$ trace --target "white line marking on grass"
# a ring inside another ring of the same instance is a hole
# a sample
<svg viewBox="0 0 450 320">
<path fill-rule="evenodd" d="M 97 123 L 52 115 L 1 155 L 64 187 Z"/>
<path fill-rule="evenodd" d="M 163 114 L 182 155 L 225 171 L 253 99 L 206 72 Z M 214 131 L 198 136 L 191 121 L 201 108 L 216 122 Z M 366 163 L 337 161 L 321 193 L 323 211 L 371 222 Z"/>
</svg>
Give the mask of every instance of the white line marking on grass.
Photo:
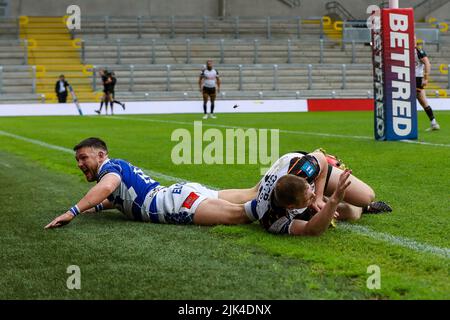
<svg viewBox="0 0 450 320">
<path fill-rule="evenodd" d="M 342 222 L 338 224 L 343 230 L 347 230 L 362 235 L 367 236 L 376 240 L 385 242 L 389 244 L 393 244 L 423 253 L 430 253 L 448 259 L 450 258 L 450 249 L 446 248 L 442 248 L 418 242 L 407 238 L 399 237 L 389 234 L 375 231 L 363 226 L 350 224 L 348 223 Z M 38 140 L 28 138 L 17 135 L 0 130 L 0 135 L 6 136 L 55 150 L 61 151 L 67 153 L 74 154 L 74 151 L 68 148 L 57 146 Z M 153 171 L 142 168 L 147 174 L 167 181 L 180 182 L 187 181 L 187 180 Z M 206 185 L 205 186 L 212 189 L 216 189 L 218 188 Z"/>
<path fill-rule="evenodd" d="M 6 163 L 2 162 L 0 162 L 0 165 L 4 166 L 8 168 L 12 168 L 12 166 Z"/>
<path fill-rule="evenodd" d="M 421 141 L 405 140 L 399 140 L 399 142 L 409 143 L 413 144 L 428 145 L 433 146 L 450 147 L 450 145 L 446 144 L 440 144 L 425 142 Z"/>
<path fill-rule="evenodd" d="M 291 130 L 278 129 L 279 132 L 291 134 L 307 135 L 327 137 L 340 138 L 350 139 L 365 140 L 374 140 L 374 137 L 364 136 L 348 135 L 340 134 L 336 134 L 315 132 L 311 132 Z M 127 120 L 147 122 L 154 122 L 176 124 L 188 125 L 192 125 L 192 122 L 187 122 L 167 120 L 151 119 L 147 118 L 143 119 L 128 117 L 113 116 L 115 117 L 110 117 L 107 119 L 123 120 Z M 398 142 L 408 143 L 413 144 L 433 146 L 440 147 L 450 147 L 450 144 L 440 144 L 425 142 L 410 140 L 398 140 Z M 202 121 L 202 125 L 208 127 L 218 127 L 234 129 L 250 129 L 253 127 L 232 126 L 228 125 L 214 124 L 209 124 Z M 263 129 L 270 129 L 268 128 L 260 128 Z"/>
<path fill-rule="evenodd" d="M 32 139 L 17 135 L 7 132 L 0 130 L 0 135 L 8 136 L 9 137 L 28 142 L 38 145 L 48 148 L 64 152 L 67 152 L 74 153 L 74 151 L 68 148 L 58 146 L 50 144 L 47 143 L 39 140 Z"/>
<path fill-rule="evenodd" d="M 280 132 L 294 134 L 308 135 L 330 137 L 347 138 L 351 138 L 363 140 L 371 140 L 372 138 L 365 136 L 353 136 L 337 134 L 320 133 L 316 132 L 296 131 L 287 130 L 281 129 L 276 129 Z M 114 116 L 107 119 L 126 120 L 138 121 L 149 122 L 155 122 L 175 124 L 190 125 L 194 122 L 187 122 L 167 120 L 149 119 L 142 119 L 127 117 L 120 117 Z M 234 126 L 218 124 L 209 124 L 202 121 L 202 126 L 213 127 L 218 127 L 234 129 L 250 129 L 253 127 Z M 269 129 L 267 128 L 260 128 L 263 129 Z"/>
<path fill-rule="evenodd" d="M 0 130 L 0 135 L 8 136 L 9 137 L 24 141 L 44 147 L 55 150 L 60 151 L 67 153 L 73 154 L 74 156 L 75 152 L 72 149 L 59 146 L 47 143 L 42 141 L 24 137 L 10 133 Z M 170 181 L 180 182 L 185 181 L 185 180 L 175 177 L 170 176 L 157 172 L 150 170 L 146 170 L 145 168 L 145 170 L 148 174 L 160 179 L 162 179 Z"/>
<path fill-rule="evenodd" d="M 365 226 L 350 224 L 345 222 L 341 222 L 337 225 L 344 230 L 347 230 L 365 236 L 372 238 L 376 240 L 381 240 L 390 244 L 394 244 L 420 252 L 426 252 L 441 256 L 448 259 L 450 258 L 450 249 L 438 247 L 426 244 L 423 244 L 413 240 L 406 238 L 396 236 L 371 230 Z"/>
</svg>

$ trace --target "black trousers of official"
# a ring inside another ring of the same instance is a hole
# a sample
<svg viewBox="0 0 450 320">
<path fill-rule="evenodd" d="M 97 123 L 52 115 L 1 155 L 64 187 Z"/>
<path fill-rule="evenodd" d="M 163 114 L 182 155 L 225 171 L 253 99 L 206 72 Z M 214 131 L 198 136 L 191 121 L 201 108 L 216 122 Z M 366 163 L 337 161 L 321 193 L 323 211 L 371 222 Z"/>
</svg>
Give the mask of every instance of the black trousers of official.
<svg viewBox="0 0 450 320">
<path fill-rule="evenodd" d="M 61 92 L 57 93 L 58 98 L 58 102 L 61 103 L 66 103 L 68 94 L 67 95 L 67 91 L 63 92 Z"/>
</svg>

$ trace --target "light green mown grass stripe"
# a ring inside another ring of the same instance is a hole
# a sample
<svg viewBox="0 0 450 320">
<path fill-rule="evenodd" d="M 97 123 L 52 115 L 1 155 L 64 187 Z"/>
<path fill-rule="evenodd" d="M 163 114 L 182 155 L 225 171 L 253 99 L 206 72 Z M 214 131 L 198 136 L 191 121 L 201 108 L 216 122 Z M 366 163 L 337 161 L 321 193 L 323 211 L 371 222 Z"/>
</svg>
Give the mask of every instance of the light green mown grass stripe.
<svg viewBox="0 0 450 320">
<path fill-rule="evenodd" d="M 340 134 L 323 133 L 307 131 L 299 131 L 279 129 L 279 132 L 283 133 L 304 135 L 308 135 L 324 137 L 343 138 L 347 139 L 368 140 L 373 140 L 373 137 L 365 136 L 346 135 Z M 173 124 L 192 125 L 192 122 L 187 122 L 167 120 L 147 119 L 142 119 L 127 117 L 119 117 L 117 116 L 108 118 L 108 119 L 119 120 L 127 120 L 148 122 L 169 123 Z M 409 140 L 398 140 L 398 142 L 439 147 L 449 147 L 450 149 L 450 144 L 442 144 L 426 142 Z M 234 126 L 218 124 L 209 124 L 202 121 L 202 126 L 209 127 L 216 127 L 234 129 L 251 129 L 251 127 L 238 126 Z M 260 129 L 271 129 L 269 128 L 257 128 Z"/>
</svg>

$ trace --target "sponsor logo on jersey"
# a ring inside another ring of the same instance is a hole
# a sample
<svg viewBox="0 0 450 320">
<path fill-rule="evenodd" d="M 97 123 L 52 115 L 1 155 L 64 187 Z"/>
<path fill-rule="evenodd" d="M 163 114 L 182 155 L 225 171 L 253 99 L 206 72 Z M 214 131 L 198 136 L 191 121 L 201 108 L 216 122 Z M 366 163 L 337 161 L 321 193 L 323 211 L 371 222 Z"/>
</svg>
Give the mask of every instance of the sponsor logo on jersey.
<svg viewBox="0 0 450 320">
<path fill-rule="evenodd" d="M 188 209 L 190 209 L 194 203 L 199 197 L 196 193 L 192 192 L 191 192 L 185 200 L 182 205 L 182 207 L 184 207 Z"/>
</svg>

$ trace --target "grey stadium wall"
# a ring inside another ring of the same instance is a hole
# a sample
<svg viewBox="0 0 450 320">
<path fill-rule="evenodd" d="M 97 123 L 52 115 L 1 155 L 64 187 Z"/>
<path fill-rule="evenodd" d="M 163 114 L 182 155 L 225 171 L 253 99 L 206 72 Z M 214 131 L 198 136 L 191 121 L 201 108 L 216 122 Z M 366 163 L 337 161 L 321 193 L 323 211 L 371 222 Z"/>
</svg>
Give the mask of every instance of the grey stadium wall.
<svg viewBox="0 0 450 320">
<path fill-rule="evenodd" d="M 95 16 L 102 16 L 106 15 L 115 16 L 178 16 L 218 16 L 222 14 L 229 16 L 297 16 L 304 18 L 326 15 L 325 4 L 331 0 L 297 0 L 299 6 L 291 7 L 282 1 L 278 0 L 129 0 L 125 1 L 117 0 L 13 0 L 9 1 L 10 7 L 8 11 L 11 17 L 24 15 L 35 16 L 60 16 L 66 14 L 66 8 L 74 3 L 80 7 L 82 15 Z M 357 19 L 367 19 L 366 8 L 372 4 L 378 4 L 382 1 L 364 0 L 341 0 L 340 3 Z M 403 6 L 412 6 L 421 0 L 408 1 L 404 0 Z"/>
</svg>

